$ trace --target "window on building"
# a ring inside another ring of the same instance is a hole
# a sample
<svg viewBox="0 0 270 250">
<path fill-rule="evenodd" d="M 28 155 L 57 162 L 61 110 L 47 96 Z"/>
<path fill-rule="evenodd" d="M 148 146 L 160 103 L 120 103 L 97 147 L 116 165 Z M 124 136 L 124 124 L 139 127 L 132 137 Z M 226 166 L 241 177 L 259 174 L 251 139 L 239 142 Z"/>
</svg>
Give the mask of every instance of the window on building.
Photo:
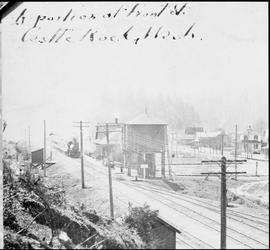
<svg viewBox="0 0 270 250">
<path fill-rule="evenodd" d="M 254 137 L 254 140 L 258 140 L 258 136 L 256 134 Z"/>
<path fill-rule="evenodd" d="M 258 144 L 254 144 L 254 149 L 258 149 Z"/>
</svg>

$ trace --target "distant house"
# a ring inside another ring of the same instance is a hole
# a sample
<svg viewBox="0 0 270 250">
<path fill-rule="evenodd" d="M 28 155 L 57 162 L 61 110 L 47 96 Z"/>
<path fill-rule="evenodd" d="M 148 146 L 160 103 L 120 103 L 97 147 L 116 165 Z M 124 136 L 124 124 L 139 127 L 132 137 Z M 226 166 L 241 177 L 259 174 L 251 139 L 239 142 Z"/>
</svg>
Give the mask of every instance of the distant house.
<svg viewBox="0 0 270 250">
<path fill-rule="evenodd" d="M 195 142 L 196 142 L 198 147 L 208 147 L 212 148 L 219 149 L 221 148 L 222 140 L 222 131 L 220 130 L 212 132 L 205 132 L 207 131 L 201 132 L 197 132 L 195 138 Z M 230 140 L 229 136 L 225 134 L 223 137 L 223 143 L 224 147 L 226 146 L 230 146 Z"/>
<path fill-rule="evenodd" d="M 178 142 L 181 144 L 186 145 L 194 145 L 194 144 L 196 137 L 196 133 L 198 132 L 202 132 L 204 131 L 203 127 L 187 127 L 184 132 L 179 138 Z"/>
<path fill-rule="evenodd" d="M 187 145 L 193 145 L 194 141 L 196 137 L 196 135 L 189 134 L 185 134 L 181 136 L 178 141 L 180 144 Z"/>
<path fill-rule="evenodd" d="M 204 131 L 203 127 L 187 127 L 185 130 L 185 134 L 188 135 L 194 135 L 198 132 L 204 132 Z"/>
<path fill-rule="evenodd" d="M 257 153 L 261 153 L 262 145 L 262 140 L 261 136 L 257 133 L 253 131 L 253 130 L 250 125 L 245 133 L 241 136 L 242 149 L 247 155 Z"/>
<path fill-rule="evenodd" d="M 269 157 L 269 130 L 267 129 L 263 132 L 262 139 L 262 145 L 261 152 L 267 156 L 265 157 Z"/>
</svg>

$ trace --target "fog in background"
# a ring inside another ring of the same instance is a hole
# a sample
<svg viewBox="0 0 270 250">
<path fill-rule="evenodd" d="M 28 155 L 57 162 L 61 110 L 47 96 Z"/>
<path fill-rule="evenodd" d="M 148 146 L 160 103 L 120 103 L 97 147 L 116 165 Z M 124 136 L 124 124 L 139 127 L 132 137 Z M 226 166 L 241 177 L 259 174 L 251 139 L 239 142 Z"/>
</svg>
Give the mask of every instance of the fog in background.
<svg viewBox="0 0 270 250">
<path fill-rule="evenodd" d="M 67 10 L 72 6 L 77 9 L 97 7 L 98 3 L 29 3 L 25 2 L 9 15 L 3 24 L 2 42 L 3 68 L 3 119 L 8 123 L 3 139 L 19 140 L 25 138 L 25 130 L 31 124 L 31 136 L 33 143 L 41 143 L 43 139 L 43 119 L 47 120 L 47 131 L 66 136 L 78 134 L 79 128 L 72 128 L 72 121 L 88 120 L 93 131 L 97 122 L 112 122 L 116 116 L 120 122 L 125 122 L 144 112 L 146 107 L 149 114 L 167 122 L 174 129 L 183 129 L 187 126 L 201 125 L 209 130 L 221 127 L 232 132 L 236 123 L 242 131 L 249 125 L 268 127 L 268 25 L 267 3 L 189 3 L 190 20 L 196 22 L 196 35 L 203 39 L 187 39 L 180 42 L 170 41 L 149 41 L 136 45 L 125 42 L 115 43 L 102 43 L 78 45 L 45 45 L 19 42 L 24 30 L 15 26 L 12 22 L 25 7 L 32 8 L 33 13 L 52 13 Z M 162 3 L 147 3 L 155 6 Z M 107 4 L 113 7 L 118 3 Z M 103 3 L 100 8 L 108 5 Z"/>
</svg>

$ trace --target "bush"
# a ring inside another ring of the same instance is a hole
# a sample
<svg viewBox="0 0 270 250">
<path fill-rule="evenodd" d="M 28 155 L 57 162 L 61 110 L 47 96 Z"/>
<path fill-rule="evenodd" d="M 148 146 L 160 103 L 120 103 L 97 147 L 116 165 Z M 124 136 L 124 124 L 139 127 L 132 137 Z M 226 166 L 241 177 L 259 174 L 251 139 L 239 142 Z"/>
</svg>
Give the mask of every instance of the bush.
<svg viewBox="0 0 270 250">
<path fill-rule="evenodd" d="M 69 205 L 65 198 L 65 194 L 64 189 L 56 185 L 47 186 L 43 179 L 35 180 L 28 176 L 20 176 L 19 180 L 4 188 L 4 228 L 5 238 L 4 245 L 5 249 L 29 249 L 29 246 L 35 244 L 42 246 L 42 244 L 52 248 L 60 248 L 62 245 L 69 249 L 77 246 L 88 249 L 92 247 L 107 249 L 143 249 L 145 245 L 141 238 L 136 231 L 129 228 L 127 224 L 109 220 L 99 215 L 93 210 L 88 210 L 84 203 L 77 207 Z M 66 239 L 61 239 L 60 235 L 66 235 Z"/>
<path fill-rule="evenodd" d="M 151 210 L 149 205 L 145 204 L 144 205 L 143 207 L 133 207 L 132 204 L 129 204 L 129 211 L 128 216 L 125 217 L 124 222 L 128 224 L 129 228 L 133 228 L 137 231 L 139 235 L 146 244 L 148 249 L 149 248 L 155 248 L 154 245 L 155 240 L 152 235 L 152 230 L 154 226 L 156 223 L 158 215 L 158 210 Z"/>
</svg>

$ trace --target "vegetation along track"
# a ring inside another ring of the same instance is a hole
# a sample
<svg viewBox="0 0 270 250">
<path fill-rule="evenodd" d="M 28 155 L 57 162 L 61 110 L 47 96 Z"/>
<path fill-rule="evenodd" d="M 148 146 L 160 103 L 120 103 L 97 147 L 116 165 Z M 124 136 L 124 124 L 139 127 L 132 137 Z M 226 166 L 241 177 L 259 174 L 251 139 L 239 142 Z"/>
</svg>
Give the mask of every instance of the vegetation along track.
<svg viewBox="0 0 270 250">
<path fill-rule="evenodd" d="M 152 195 L 148 195 L 150 194 L 144 192 L 145 195 L 159 202 L 160 202 L 169 207 L 180 213 L 184 214 L 192 219 L 197 221 L 206 226 L 209 228 L 213 229 L 216 231 L 220 232 L 219 228 L 216 228 L 220 225 L 217 221 L 210 218 L 182 205 L 178 204 L 178 203 L 167 198 L 160 194 L 161 192 L 162 191 L 156 192 L 158 191 L 151 188 L 149 188 L 141 187 L 135 184 L 129 182 L 121 181 L 121 183 L 125 184 L 132 187 L 133 188 L 140 191 L 149 191 L 159 193 L 159 196 L 163 199 L 154 199 Z M 235 241 L 248 248 L 252 248 L 254 247 L 244 243 L 249 240 L 249 244 L 254 245 L 255 241 L 257 245 L 256 244 L 255 248 L 258 244 L 264 247 L 268 246 L 267 245 L 257 240 L 250 237 L 250 236 L 237 231 L 237 230 L 227 227 L 229 229 L 235 233 L 236 234 L 238 234 L 238 239 L 234 236 L 230 235 L 227 236 L 229 237 Z M 190 212 L 197 214 L 201 217 L 207 220 L 208 220 L 208 222 L 205 222 L 201 221 L 201 218 L 197 219 L 183 211 L 178 208 L 180 206 L 185 209 L 186 209 Z M 209 220 L 215 223 L 216 227 L 209 226 Z M 104 174 L 106 175 L 107 174 L 100 169 L 98 170 L 96 169 L 94 170 L 104 175 Z M 205 242 L 202 241 L 203 244 L 208 245 L 208 248 L 214 248 L 214 247 Z M 173 206 L 163 201 L 166 200 L 171 203 L 174 203 Z M 197 238 L 197 240 L 201 241 L 200 239 L 195 236 L 190 234 L 192 237 Z M 167 192 L 163 192 L 165 193 L 163 194 L 167 196 Z M 240 236 L 241 240 L 239 240 Z M 245 237 L 245 239 L 241 238 Z"/>
<path fill-rule="evenodd" d="M 184 244 L 191 249 L 215 249 L 215 247 L 214 247 L 208 243 L 207 243 L 194 235 L 182 229 L 180 229 L 181 233 L 181 235 L 177 235 L 177 240 L 181 242 L 181 244 L 185 243 Z M 128 205 L 129 202 L 125 200 L 124 200 L 118 196 L 115 197 L 115 198 L 125 205 Z M 144 205 L 139 202 L 135 201 L 134 202 L 135 204 L 139 206 Z M 121 197 L 126 196 L 126 193 L 120 192 L 118 190 L 118 194 L 120 193 L 122 194 Z M 103 172 L 96 170 L 99 172 L 103 174 L 104 174 Z M 171 224 L 176 227 L 178 226 L 174 225 L 171 222 Z"/>
<path fill-rule="evenodd" d="M 184 214 L 194 220 L 198 221 L 206 226 L 211 228 L 217 231 L 219 231 L 220 230 L 212 226 L 210 226 L 206 223 L 197 219 L 192 216 L 192 217 L 188 214 L 187 213 L 182 211 L 178 208 L 179 206 L 183 208 L 185 208 L 185 206 L 181 205 L 176 202 L 169 199 L 167 198 L 169 197 L 165 197 L 162 195 L 170 196 L 175 195 L 179 196 L 179 194 L 176 194 L 169 191 L 164 191 L 164 194 L 160 189 L 141 187 L 135 184 L 129 183 L 127 184 L 134 186 L 132 187 L 140 191 L 149 192 L 149 191 L 158 193 L 158 194 L 162 199 L 163 200 L 157 199 L 156 198 L 157 201 L 162 203 L 183 214 Z M 230 228 L 227 229 L 229 229 L 242 237 L 242 238 L 245 237 L 245 242 L 249 242 L 249 244 L 254 245 L 249 241 L 255 242 L 260 245 L 264 247 L 268 247 L 269 246 L 255 239 L 254 239 L 247 235 Z M 230 235 L 227 236 L 229 237 L 241 244 L 244 245 L 249 248 L 253 248 L 253 247 L 234 237 Z M 209 221 L 209 220 L 219 225 L 217 221 L 203 215 L 202 215 L 195 211 L 191 211 L 194 214 L 199 214 L 199 216 L 204 218 Z M 107 174 L 101 170 L 97 170 L 95 167 L 95 171 L 96 171 L 104 175 L 105 174 Z M 172 205 L 167 205 L 169 204 L 163 201 L 166 200 L 171 203 L 173 203 L 173 207 Z M 245 219 L 249 219 L 246 217 L 247 213 L 242 215 L 245 216 Z M 190 236 L 196 238 L 196 236 L 190 234 Z M 214 247 L 210 245 L 207 247 L 213 248 L 215 248 Z M 205 202 L 208 206 L 207 208 L 209 209 L 209 205 Z M 257 218 L 256 215 L 252 217 Z M 208 244 L 205 242 L 203 242 L 203 244 Z M 149 196 L 146 192 L 145 195 Z M 120 181 L 123 183 L 124 185 L 124 181 Z M 150 196 L 152 199 L 153 199 L 153 196 Z M 190 208 L 188 208 L 189 212 L 190 212 Z M 181 198 L 183 199 L 184 194 Z M 258 217 L 258 219 L 263 219 L 261 218 Z M 201 241 L 200 239 L 197 240 Z M 185 198 L 187 198 L 186 195 Z M 190 199 L 189 202 L 191 202 Z M 257 226 L 256 229 L 258 229 Z M 240 215 L 242 214 L 237 214 Z"/>
<path fill-rule="evenodd" d="M 253 228 L 268 234 L 269 232 L 268 227 L 269 229 L 269 222 L 267 219 L 256 216 L 249 214 L 236 211 L 234 211 L 231 209 L 227 209 L 227 217 L 232 219 L 233 220 L 240 222 Z M 141 186 L 147 190 L 159 193 L 164 194 L 167 196 L 175 197 L 176 198 L 180 198 L 193 204 L 210 210 L 215 212 L 219 212 L 220 211 L 220 207 L 219 205 L 215 205 L 210 201 L 206 201 L 201 198 L 198 198 L 194 196 L 190 196 L 181 194 L 175 192 L 169 191 L 147 186 L 143 186 L 141 183 Z M 266 230 L 261 228 L 261 227 L 256 226 L 259 224 L 267 229 Z"/>
<path fill-rule="evenodd" d="M 219 232 L 220 232 L 220 228 L 218 226 L 220 225 L 219 222 L 192 209 L 176 202 L 173 200 L 168 198 L 166 194 L 161 194 L 156 191 L 154 191 L 151 189 L 147 189 L 144 187 L 140 187 L 137 185 L 131 184 L 135 189 L 139 190 L 152 199 L 156 200 L 171 208 L 204 225 L 207 227 Z M 227 227 L 227 237 L 249 248 L 257 248 L 259 244 L 261 246 L 259 247 L 268 248 L 268 244 L 255 239 L 248 235 L 232 228 L 233 227 Z M 157 199 L 147 193 L 148 191 L 155 192 L 155 197 L 157 197 L 157 194 L 161 199 Z M 210 223 L 213 224 L 213 223 L 216 225 L 210 225 Z M 168 202 L 164 202 L 164 200 L 166 201 Z M 192 213 L 192 215 L 189 214 Z M 178 209 L 181 208 L 183 209 Z"/>
</svg>

